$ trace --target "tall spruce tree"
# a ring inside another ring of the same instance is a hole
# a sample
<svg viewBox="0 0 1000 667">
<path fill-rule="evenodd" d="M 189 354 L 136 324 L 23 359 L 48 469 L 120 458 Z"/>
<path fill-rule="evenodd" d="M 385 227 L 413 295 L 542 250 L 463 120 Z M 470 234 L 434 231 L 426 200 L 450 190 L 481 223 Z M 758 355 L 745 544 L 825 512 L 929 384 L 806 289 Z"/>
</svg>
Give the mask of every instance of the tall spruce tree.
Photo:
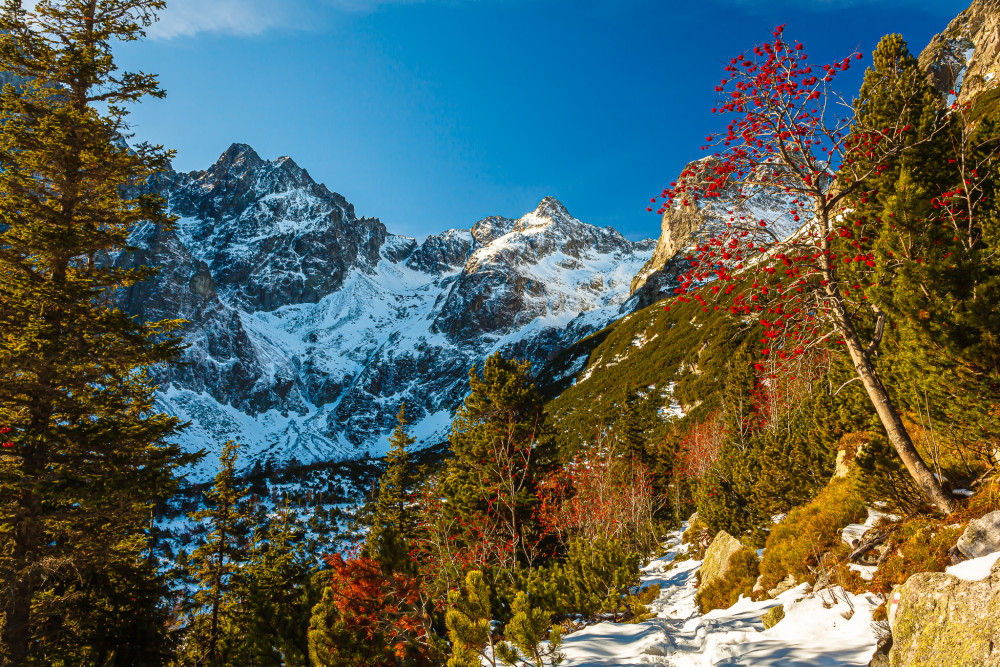
<svg viewBox="0 0 1000 667">
<path fill-rule="evenodd" d="M 191 521 L 207 523 L 208 530 L 207 540 L 192 552 L 186 564 L 199 588 L 192 596 L 184 653 L 180 658 L 181 664 L 206 665 L 213 667 L 234 667 L 247 664 L 248 642 L 246 613 L 240 595 L 246 584 L 247 573 L 244 567 L 249 558 L 251 549 L 252 523 L 247 506 L 247 488 L 237 479 L 235 465 L 238 454 L 238 444 L 228 440 L 220 455 L 220 468 L 211 487 L 205 494 L 205 508 L 189 515 Z"/>
<path fill-rule="evenodd" d="M 20 0 L 5 0 L 0 7 L 0 69 L 22 78 L 0 92 L 0 365 L 0 426 L 8 430 L 0 457 L 0 639 L 6 664 L 88 664 L 107 657 L 110 645 L 117 656 L 132 654 L 132 641 L 156 644 L 166 625 L 136 628 L 159 603 L 147 593 L 158 575 L 142 563 L 152 503 L 174 489 L 173 469 L 186 460 L 166 439 L 178 428 L 177 420 L 153 411 L 154 385 L 145 369 L 177 358 L 179 341 L 168 335 L 179 322 L 140 323 L 114 306 L 114 293 L 151 277 L 152 267 L 117 268 L 108 259 L 126 247 L 130 232 L 138 223 L 170 224 L 161 199 L 136 187 L 168 166 L 169 153 L 158 145 L 128 145 L 127 106 L 148 96 L 163 97 L 154 75 L 118 71 L 111 45 L 139 40 L 164 4 L 161 0 L 40 0 L 25 7 Z M 126 632 L 113 618 L 129 618 L 134 631 Z"/>
<path fill-rule="evenodd" d="M 244 566 L 245 572 L 237 596 L 245 614 L 249 664 L 272 667 L 291 666 L 304 666 L 308 664 L 308 650 L 307 631 L 312 608 L 319 600 L 318 587 L 313 585 L 312 579 L 318 568 L 315 557 L 310 554 L 311 541 L 307 540 L 303 523 L 286 503 L 265 525 L 257 528 L 263 539 L 252 540 L 252 549 Z"/>
<path fill-rule="evenodd" d="M 406 433 L 405 407 L 401 406 L 397 419 L 397 425 L 390 439 L 390 449 L 387 455 L 387 469 L 380 479 L 378 494 L 370 521 L 370 527 L 363 555 L 379 561 L 386 575 L 396 572 L 413 573 L 409 553 L 409 541 L 415 530 L 416 520 L 407 507 L 408 497 L 413 481 L 407 448 L 416 441 Z"/>
<path fill-rule="evenodd" d="M 932 420 L 956 442 L 966 438 L 977 441 L 993 439 L 998 421 L 988 408 L 999 400 L 1000 357 L 995 334 L 1000 323 L 995 306 L 1000 286 L 1000 263 L 989 231 L 997 171 L 995 119 L 959 110 L 943 114 L 943 98 L 928 84 L 918 64 L 899 35 L 887 35 L 877 46 L 858 99 L 858 123 L 868 126 L 887 125 L 894 116 L 904 119 L 913 148 L 890 161 L 869 190 L 852 201 L 853 215 L 874 242 L 877 264 L 892 274 L 873 281 L 867 296 L 887 313 L 885 354 L 881 365 L 896 399 L 911 417 L 933 430 Z"/>
<path fill-rule="evenodd" d="M 537 498 L 535 492 L 539 470 L 547 463 L 546 418 L 541 397 L 531 379 L 530 363 L 508 360 L 498 352 L 490 356 L 484 364 L 481 374 L 474 368 L 470 370 L 470 392 L 456 416 L 449 439 L 453 457 L 449 461 L 444 483 L 449 511 L 473 528 L 460 537 L 464 541 L 476 539 L 486 542 L 482 551 L 491 554 L 492 565 L 508 569 L 518 563 L 530 565 L 536 556 L 538 526 L 533 511 Z"/>
</svg>

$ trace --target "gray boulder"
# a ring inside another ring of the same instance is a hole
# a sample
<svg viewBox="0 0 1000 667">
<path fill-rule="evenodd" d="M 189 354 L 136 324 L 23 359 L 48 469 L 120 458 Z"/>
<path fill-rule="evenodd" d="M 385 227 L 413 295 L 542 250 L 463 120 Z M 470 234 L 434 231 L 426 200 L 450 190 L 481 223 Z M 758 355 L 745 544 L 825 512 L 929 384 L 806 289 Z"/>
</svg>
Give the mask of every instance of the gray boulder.
<svg viewBox="0 0 1000 667">
<path fill-rule="evenodd" d="M 744 546 L 740 541 L 724 531 L 720 531 L 714 538 L 705 555 L 703 563 L 700 569 L 700 586 L 705 587 L 715 581 L 723 578 L 728 573 L 730 557 Z"/>
<path fill-rule="evenodd" d="M 1000 551 L 1000 509 L 977 519 L 970 521 L 966 529 L 959 539 L 957 545 L 958 549 L 964 557 L 969 559 L 976 558 Z"/>
<path fill-rule="evenodd" d="M 896 589 L 900 599 L 898 607 L 890 617 L 893 641 L 889 664 L 894 667 L 1000 667 L 1000 560 L 985 580 L 968 582 L 946 573 L 918 573 Z"/>
<path fill-rule="evenodd" d="M 797 581 L 793 575 L 788 574 L 777 586 L 767 591 L 768 597 L 773 598 L 793 588 L 797 585 Z"/>
</svg>

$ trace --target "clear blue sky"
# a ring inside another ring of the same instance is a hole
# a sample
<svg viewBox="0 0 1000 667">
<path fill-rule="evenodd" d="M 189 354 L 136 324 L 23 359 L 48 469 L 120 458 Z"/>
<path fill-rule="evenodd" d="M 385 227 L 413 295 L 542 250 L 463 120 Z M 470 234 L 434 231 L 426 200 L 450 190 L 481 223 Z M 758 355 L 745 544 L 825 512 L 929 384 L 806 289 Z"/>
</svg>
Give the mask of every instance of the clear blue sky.
<svg viewBox="0 0 1000 667">
<path fill-rule="evenodd" d="M 353 202 L 359 215 L 379 217 L 392 232 L 417 236 L 470 224 L 490 214 L 520 217 L 546 195 L 557 196 L 576 217 L 593 224 L 611 225 L 633 239 L 659 236 L 659 219 L 645 210 L 649 200 L 694 157 L 706 133 L 719 129 L 721 120 L 710 113 L 724 61 L 767 38 L 774 25 L 787 23 L 786 36 L 803 42 L 817 60 L 839 59 L 860 46 L 867 56 L 882 34 L 900 31 L 917 54 L 971 0 L 440 0 L 168 0 L 170 6 L 150 40 L 120 49 L 121 64 L 158 73 L 169 97 L 143 103 L 133 117 L 138 136 L 177 149 L 176 169 L 206 169 L 231 142 L 249 143 L 266 159 L 289 154 L 316 178 Z M 856 91 L 863 69 L 853 68 L 840 84 Z"/>
</svg>

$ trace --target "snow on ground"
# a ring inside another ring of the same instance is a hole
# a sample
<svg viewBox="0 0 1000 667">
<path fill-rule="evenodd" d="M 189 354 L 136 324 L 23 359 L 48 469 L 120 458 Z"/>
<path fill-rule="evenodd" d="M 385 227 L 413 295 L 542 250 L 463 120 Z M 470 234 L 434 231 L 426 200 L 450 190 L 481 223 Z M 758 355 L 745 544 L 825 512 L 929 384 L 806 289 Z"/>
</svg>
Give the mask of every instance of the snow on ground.
<svg viewBox="0 0 1000 667">
<path fill-rule="evenodd" d="M 671 565 L 674 557 L 687 548 L 680 545 L 680 531 L 670 537 L 666 555 L 650 563 L 643 571 L 643 585 L 660 584 L 662 595 L 651 605 L 658 617 L 639 624 L 601 623 L 569 635 L 564 641 L 565 667 L 654 665 L 676 667 L 698 667 L 714 665 L 750 665 L 762 667 L 808 667 L 867 665 L 876 648 L 871 614 L 881 601 L 873 594 L 852 595 L 838 588 L 808 594 L 804 584 L 772 600 L 756 602 L 744 598 L 731 608 L 700 615 L 695 600 L 695 574 L 701 563 L 692 559 Z M 777 604 L 785 605 L 785 619 L 766 631 L 759 617 Z"/>
<path fill-rule="evenodd" d="M 946 573 L 957 577 L 966 581 L 977 581 L 985 579 L 990 576 L 993 566 L 1000 557 L 1000 552 L 997 552 L 963 562 L 946 568 Z"/>
</svg>

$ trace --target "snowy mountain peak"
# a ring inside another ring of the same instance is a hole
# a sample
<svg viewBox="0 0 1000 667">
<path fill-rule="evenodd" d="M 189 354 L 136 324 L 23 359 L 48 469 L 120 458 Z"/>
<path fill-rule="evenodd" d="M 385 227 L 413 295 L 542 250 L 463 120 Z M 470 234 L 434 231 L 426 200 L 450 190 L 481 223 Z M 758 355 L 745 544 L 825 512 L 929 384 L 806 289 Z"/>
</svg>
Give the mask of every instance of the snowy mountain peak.
<svg viewBox="0 0 1000 667">
<path fill-rule="evenodd" d="M 552 220 L 569 219 L 575 219 L 568 211 L 564 205 L 557 198 L 550 196 L 546 196 L 541 201 L 531 215 L 540 218 L 548 218 Z"/>
<path fill-rule="evenodd" d="M 421 241 L 389 233 L 378 219 L 356 218 L 352 204 L 315 181 L 290 158 L 262 159 L 249 145 L 233 144 L 208 171 L 166 174 L 157 184 L 179 222 L 175 230 L 151 230 L 133 240 L 137 256 L 119 259 L 162 266 L 155 280 L 128 292 L 124 308 L 139 317 L 182 317 L 187 320 L 185 366 L 162 370 L 161 407 L 194 425 L 183 436 L 188 447 L 216 449 L 230 437 L 247 446 L 247 465 L 261 459 L 317 461 L 348 457 L 383 449 L 401 403 L 405 403 L 416 437 L 428 445 L 441 442 L 467 389 L 468 369 L 499 349 L 541 367 L 549 355 L 614 320 L 634 274 L 651 256 L 652 243 L 632 243 L 613 230 L 595 227 L 573 218 L 559 201 L 548 196 L 530 213 L 516 220 L 497 216 L 485 218 L 468 229 L 447 230 Z"/>
</svg>

